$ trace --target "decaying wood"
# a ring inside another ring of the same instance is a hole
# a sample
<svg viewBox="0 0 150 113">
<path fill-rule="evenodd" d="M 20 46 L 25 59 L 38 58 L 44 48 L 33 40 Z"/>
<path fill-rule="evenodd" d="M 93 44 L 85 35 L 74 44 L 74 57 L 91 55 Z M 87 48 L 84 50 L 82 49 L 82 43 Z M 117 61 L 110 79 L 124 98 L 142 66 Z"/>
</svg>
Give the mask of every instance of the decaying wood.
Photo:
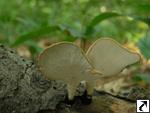
<svg viewBox="0 0 150 113">
<path fill-rule="evenodd" d="M 82 98 L 75 99 L 72 105 L 72 106 L 67 107 L 69 106 L 67 104 L 61 101 L 64 101 L 67 96 L 66 85 L 61 81 L 49 81 L 44 78 L 43 78 L 42 74 L 38 69 L 36 65 L 30 60 L 23 58 L 16 54 L 16 52 L 9 48 L 2 45 L 0 45 L 0 113 L 134 113 L 135 111 L 135 103 L 130 102 L 125 99 L 121 99 L 105 93 L 100 93 L 96 96 L 94 96 L 92 101 L 90 104 L 86 105 L 87 104 L 81 102 Z"/>
<path fill-rule="evenodd" d="M 65 89 L 65 85 L 62 83 L 57 82 L 53 81 L 49 81 L 43 78 L 42 74 L 38 71 L 38 69 L 35 64 L 31 61 L 27 59 L 25 59 L 17 55 L 12 49 L 5 47 L 2 45 L 0 45 L 0 113 L 35 113 L 41 110 L 46 109 L 55 109 L 56 105 L 61 101 L 64 100 L 66 93 Z"/>
<path fill-rule="evenodd" d="M 94 96 L 92 100 L 92 103 L 88 105 L 85 105 L 81 106 L 83 105 L 79 106 L 77 104 L 75 108 L 78 112 L 79 110 L 79 113 L 135 113 L 136 109 L 135 106 L 136 104 L 129 101 L 126 101 L 112 96 L 107 94 L 102 94 L 98 96 Z"/>
<path fill-rule="evenodd" d="M 96 92 L 95 96 L 93 96 L 92 102 L 89 104 L 88 105 L 82 102 L 83 99 L 79 100 L 81 101 L 76 101 L 74 105 L 70 108 L 62 110 L 62 109 L 55 113 L 136 113 L 136 100 L 139 99 L 150 99 L 150 91 L 142 88 L 134 87 L 125 95 L 121 95 L 115 96 L 105 92 Z"/>
</svg>

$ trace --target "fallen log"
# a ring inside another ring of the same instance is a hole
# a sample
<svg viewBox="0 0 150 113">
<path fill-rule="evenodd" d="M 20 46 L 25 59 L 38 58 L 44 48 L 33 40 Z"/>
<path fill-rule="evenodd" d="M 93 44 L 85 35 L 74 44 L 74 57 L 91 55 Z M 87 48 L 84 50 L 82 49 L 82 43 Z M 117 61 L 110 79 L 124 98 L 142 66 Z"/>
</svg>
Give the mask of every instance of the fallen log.
<svg viewBox="0 0 150 113">
<path fill-rule="evenodd" d="M 2 45 L 0 45 L 0 113 L 133 113 L 136 111 L 135 106 L 135 102 L 131 102 L 131 101 L 126 99 L 120 98 L 116 96 L 110 95 L 106 93 L 100 93 L 96 96 L 93 96 L 92 102 L 88 103 L 83 101 L 87 99 L 86 98 L 82 99 L 83 96 L 78 96 L 78 98 L 75 98 L 73 104 L 69 105 L 69 108 L 65 99 L 67 96 L 66 84 L 65 84 L 61 81 L 50 81 L 44 78 L 38 68 L 36 64 L 32 61 L 28 59 L 24 58 L 20 56 L 13 50 L 9 48 Z M 84 91 L 83 89 L 81 92 Z"/>
<path fill-rule="evenodd" d="M 44 79 L 41 73 L 38 69 L 36 65 L 30 60 L 19 56 L 15 51 L 9 48 L 2 45 L 0 45 L 0 113 L 36 113 L 41 110 L 46 109 L 55 109 L 56 105 L 61 101 L 64 100 L 66 93 L 65 86 L 66 85 L 61 82 L 51 81 Z"/>
</svg>

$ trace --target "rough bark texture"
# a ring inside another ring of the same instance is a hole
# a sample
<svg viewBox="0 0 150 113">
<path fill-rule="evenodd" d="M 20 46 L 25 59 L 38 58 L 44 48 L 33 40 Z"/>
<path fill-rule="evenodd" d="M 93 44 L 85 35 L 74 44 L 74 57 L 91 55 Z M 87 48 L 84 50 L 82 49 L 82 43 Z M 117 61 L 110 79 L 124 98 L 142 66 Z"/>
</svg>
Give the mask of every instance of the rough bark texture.
<svg viewBox="0 0 150 113">
<path fill-rule="evenodd" d="M 13 50 L 3 46 L 4 45 L 0 45 L 0 113 L 35 113 L 41 110 L 46 109 L 55 109 L 56 105 L 61 101 L 64 100 L 66 93 L 65 86 L 63 83 L 59 82 L 51 81 L 51 82 L 44 79 L 42 75 L 38 70 L 38 69 L 35 64 L 31 61 L 27 59 L 25 59 L 17 55 Z"/>
<path fill-rule="evenodd" d="M 65 100 L 66 94 L 67 96 L 66 86 L 63 82 L 59 81 L 49 81 L 44 78 L 43 77 L 41 73 L 33 62 L 27 59 L 21 57 L 16 54 L 16 52 L 9 48 L 2 45 L 0 45 L 0 113 L 134 113 L 135 111 L 135 103 L 133 102 L 127 101 L 126 99 L 122 99 L 105 93 L 100 93 L 96 96 L 94 96 L 92 101 L 91 104 L 86 105 L 87 102 L 83 103 L 86 99 L 82 99 L 81 97 L 77 98 L 73 103 L 75 103 L 71 106 L 69 106 L 65 103 L 61 102 Z M 147 99 L 150 98 L 150 93 L 143 94 L 143 92 L 139 97 L 140 90 L 136 93 L 137 91 L 134 90 L 133 95 L 130 93 L 124 97 L 134 101 L 137 97 L 138 93 L 138 97 L 138 98 L 142 97 Z M 81 95 L 84 90 L 85 89 L 80 87 Z M 135 98 L 132 100 L 133 96 Z"/>
<path fill-rule="evenodd" d="M 136 104 L 131 102 L 120 99 L 117 98 L 107 94 L 101 94 L 97 96 L 94 96 L 91 104 L 87 105 L 79 105 L 81 106 L 77 105 L 73 108 L 80 113 L 135 113 L 136 111 L 136 107 L 135 109 Z"/>
</svg>

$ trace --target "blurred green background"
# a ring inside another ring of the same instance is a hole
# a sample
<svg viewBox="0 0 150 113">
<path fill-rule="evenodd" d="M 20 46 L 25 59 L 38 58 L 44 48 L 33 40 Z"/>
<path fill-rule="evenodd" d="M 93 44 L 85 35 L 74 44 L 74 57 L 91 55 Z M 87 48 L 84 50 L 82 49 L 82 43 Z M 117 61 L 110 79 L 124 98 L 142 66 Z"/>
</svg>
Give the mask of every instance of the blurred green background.
<svg viewBox="0 0 150 113">
<path fill-rule="evenodd" d="M 14 43 L 18 39 L 16 38 L 22 37 L 26 34 L 37 30 L 41 30 L 41 33 L 38 33 L 35 37 L 35 34 L 30 34 L 31 39 L 27 39 L 33 41 L 33 37 L 36 38 L 50 38 L 54 37 L 59 39 L 57 40 L 63 40 L 74 41 L 76 37 L 83 37 L 84 32 L 86 31 L 86 27 L 90 24 L 95 17 L 99 15 L 107 12 L 111 13 L 115 13 L 122 16 L 115 16 L 110 14 L 102 15 L 101 18 L 105 21 L 100 21 L 93 25 L 93 31 L 89 30 L 87 34 L 89 38 L 98 38 L 104 36 L 108 36 L 114 38 L 119 41 L 123 43 L 129 41 L 137 42 L 140 38 L 148 34 L 149 30 L 148 25 L 149 27 L 150 21 L 150 1 L 148 0 L 107 0 L 13 0 L 9 1 L 5 0 L 1 0 L 0 3 L 0 40 L 10 45 Z M 47 26 L 59 26 L 62 30 L 53 30 L 53 28 L 45 32 Z M 68 31 L 72 33 L 70 35 L 63 31 Z M 103 16 L 111 16 L 107 18 L 102 17 Z M 21 44 L 25 41 L 18 43 L 17 45 Z"/>
<path fill-rule="evenodd" d="M 144 62 L 141 67 L 149 65 L 143 69 L 148 68 L 144 73 L 144 77 L 139 77 L 139 73 L 143 73 L 143 72 L 138 72 L 138 75 L 133 77 L 136 81 L 147 80 L 145 77 L 149 76 L 150 66 L 149 60 L 150 58 L 150 31 L 149 27 L 150 23 L 150 0 L 8 0 L 0 0 L 0 43 L 16 48 L 20 53 L 21 55 L 34 58 L 41 52 L 44 48 L 52 43 L 60 41 L 69 41 L 73 42 L 77 40 L 81 40 L 81 42 L 84 42 L 84 46 L 89 45 L 94 41 L 99 38 L 104 37 L 108 37 L 112 38 L 129 47 L 136 51 L 140 51 L 143 57 Z"/>
</svg>

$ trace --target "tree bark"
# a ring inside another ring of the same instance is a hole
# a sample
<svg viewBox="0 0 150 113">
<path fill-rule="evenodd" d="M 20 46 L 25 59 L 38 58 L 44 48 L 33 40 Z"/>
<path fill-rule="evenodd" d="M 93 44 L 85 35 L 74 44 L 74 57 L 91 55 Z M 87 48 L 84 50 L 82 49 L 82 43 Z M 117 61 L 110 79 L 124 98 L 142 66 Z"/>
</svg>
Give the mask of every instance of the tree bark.
<svg viewBox="0 0 150 113">
<path fill-rule="evenodd" d="M 13 50 L 9 48 L 2 45 L 0 45 L 0 113 L 133 113 L 136 111 L 135 106 L 135 102 L 131 102 L 126 100 L 127 99 L 121 99 L 105 93 L 99 93 L 99 95 L 93 97 L 91 104 L 86 105 L 76 99 L 74 100 L 74 104 L 68 108 L 67 104 L 62 102 L 63 100 L 64 102 L 67 95 L 66 84 L 65 84 L 61 81 L 50 81 L 46 79 L 42 76 L 42 74 L 38 69 L 37 65 L 32 61 L 28 59 L 26 59 L 20 56 Z M 85 91 L 81 87 L 81 92 Z"/>
<path fill-rule="evenodd" d="M 63 101 L 65 97 L 66 93 L 65 86 L 61 81 L 49 81 L 44 78 L 43 77 L 41 73 L 38 69 L 36 65 L 30 60 L 19 56 L 15 51 L 9 48 L 2 45 L 0 45 L 0 113 L 36 113 L 41 110 L 48 109 L 55 109 L 57 104 L 61 101 Z"/>
</svg>

